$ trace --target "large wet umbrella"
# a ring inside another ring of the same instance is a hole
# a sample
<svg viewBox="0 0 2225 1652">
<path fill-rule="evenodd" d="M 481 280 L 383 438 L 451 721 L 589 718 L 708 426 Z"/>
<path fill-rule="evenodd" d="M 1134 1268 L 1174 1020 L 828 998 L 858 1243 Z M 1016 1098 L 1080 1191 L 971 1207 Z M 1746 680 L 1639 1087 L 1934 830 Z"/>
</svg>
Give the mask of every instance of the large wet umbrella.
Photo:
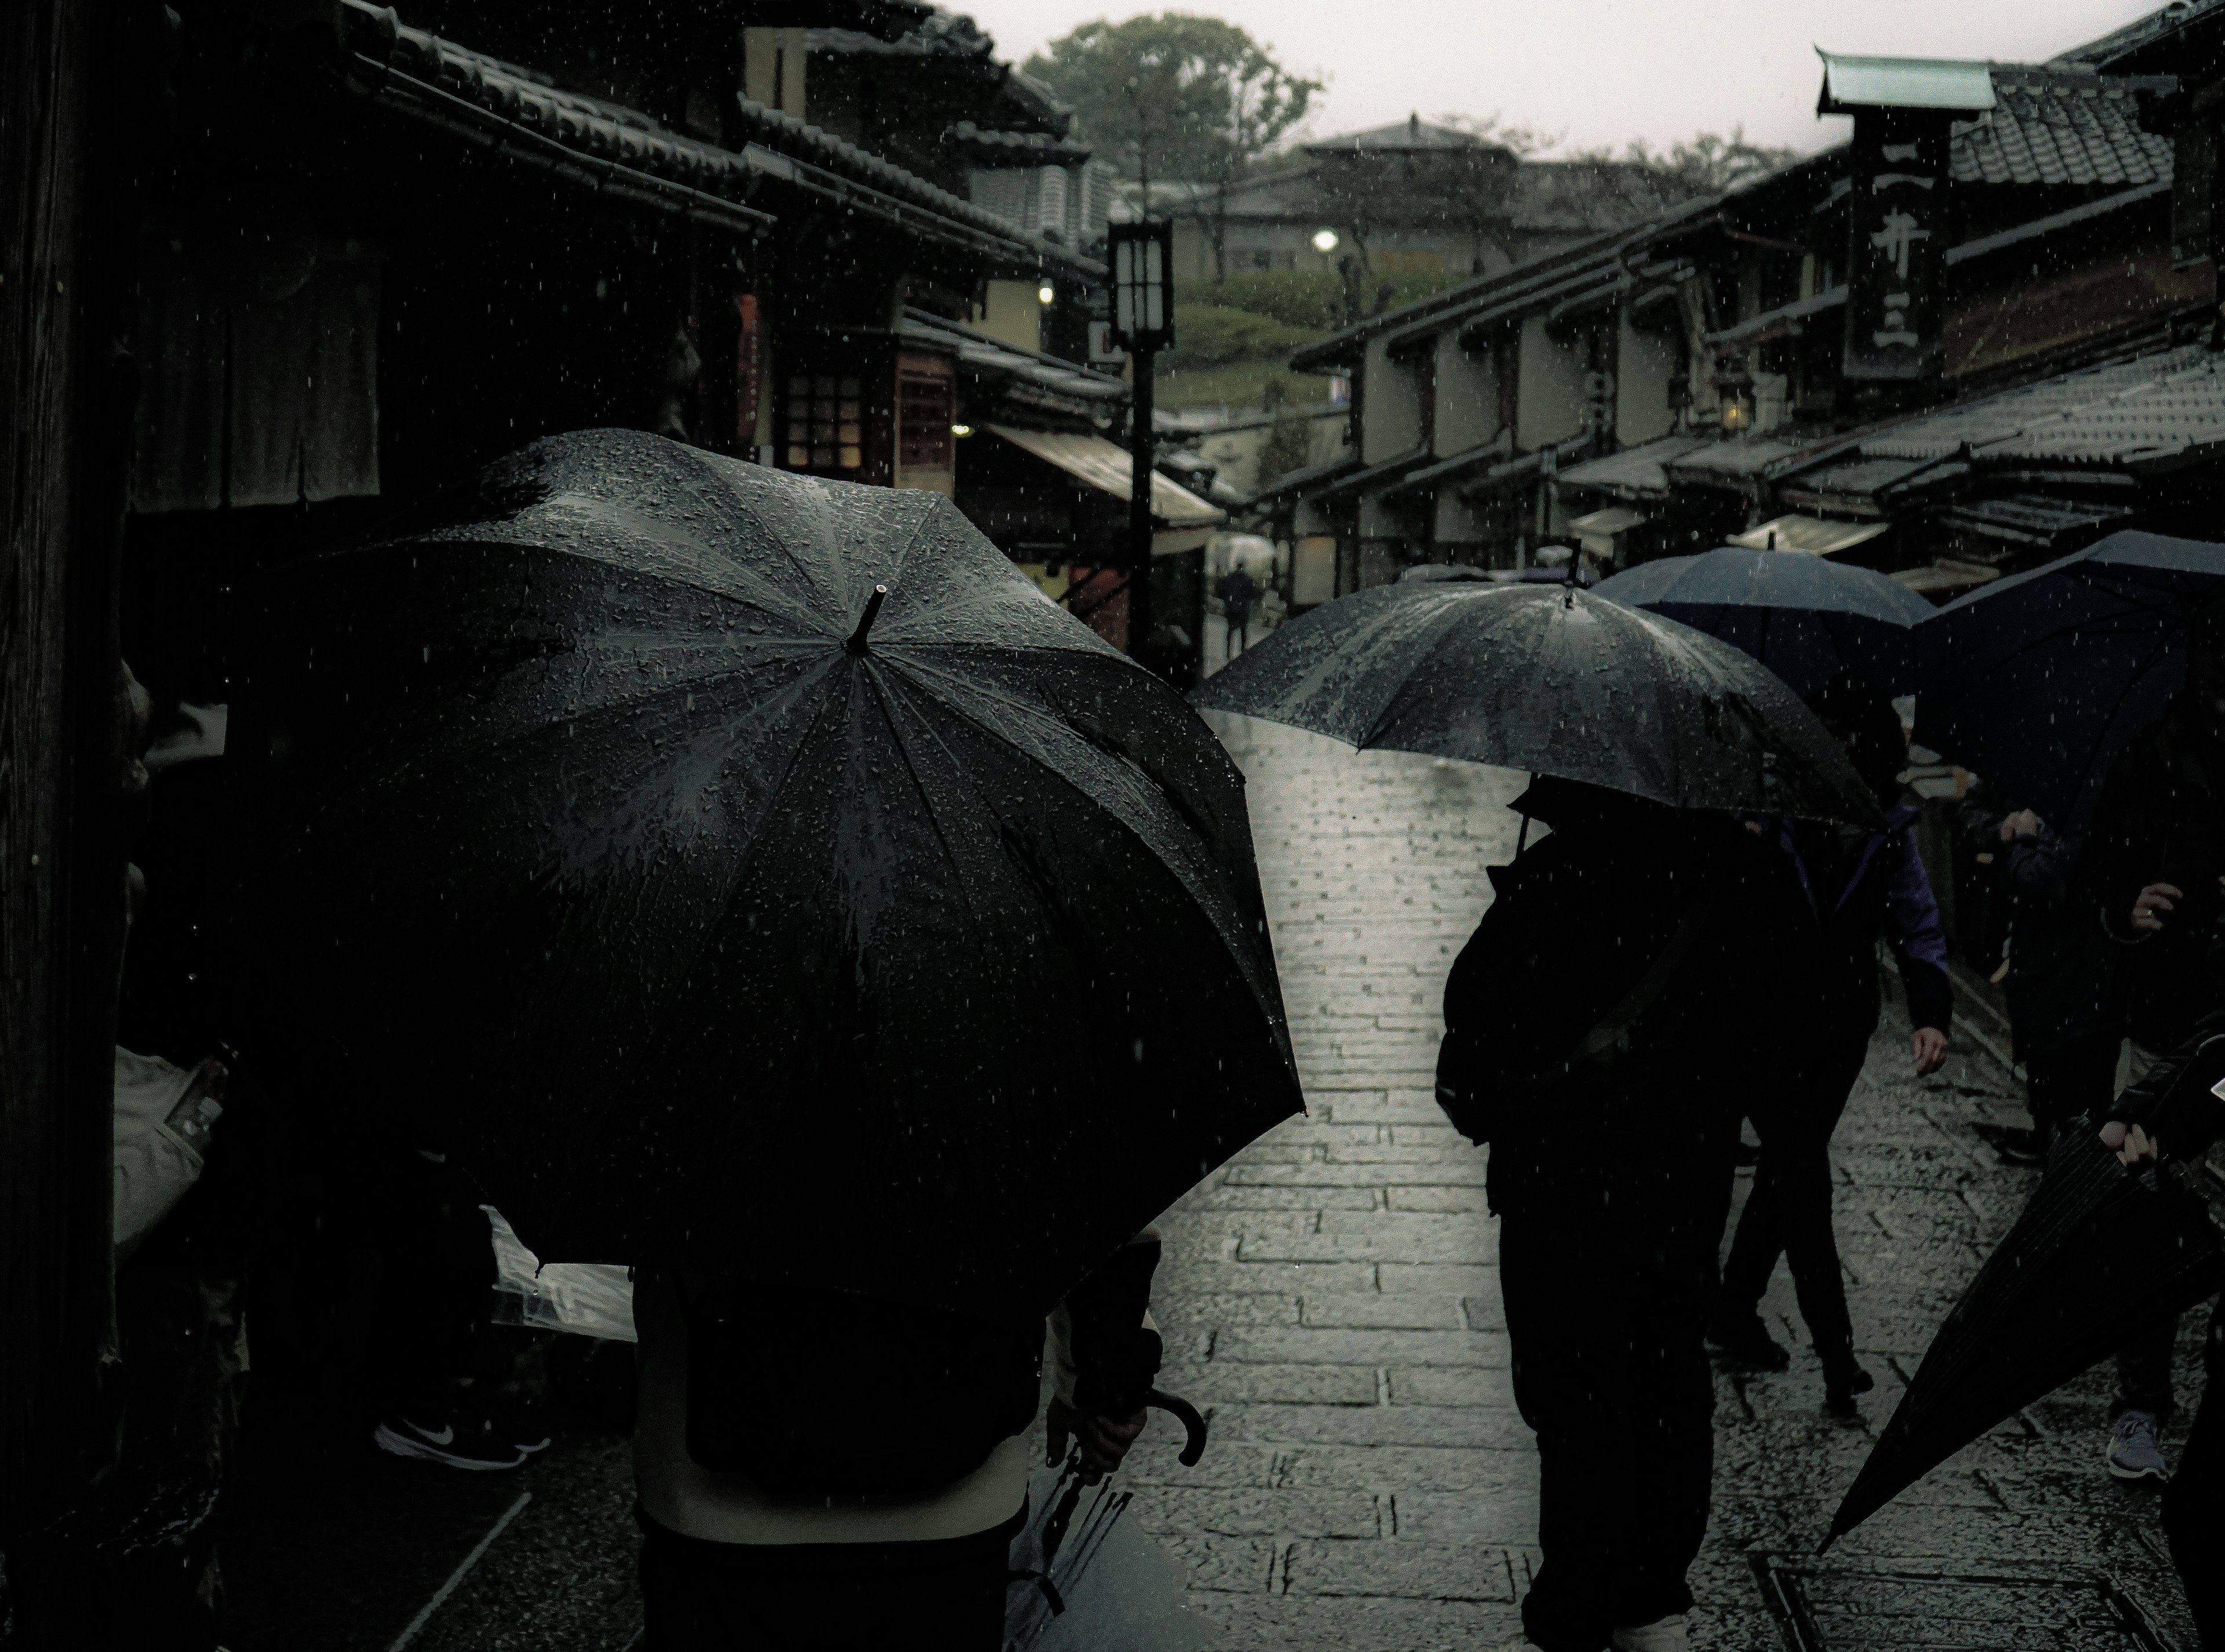
<svg viewBox="0 0 2225 1652">
<path fill-rule="evenodd" d="M 2185 682 L 2186 637 L 2194 620 L 2225 594 L 2225 546 L 2127 529 L 2041 567 L 1980 588 L 1937 611 L 1914 631 L 1918 671 L 1917 739 L 1984 775 L 1995 796 L 2076 832 L 2089 820 L 2113 758 L 2141 729 L 2158 718 Z"/>
<path fill-rule="evenodd" d="M 1572 587 L 1443 582 L 1379 586 L 1335 600 L 1272 632 L 1193 693 L 1195 704 L 1309 729 L 1363 749 L 1378 747 L 1457 757 L 1597 785 L 1678 807 L 1772 813 L 1875 825 L 1880 808 L 1837 744 L 1783 681 L 1738 649 L 1675 623 Z"/>
<path fill-rule="evenodd" d="M 2171 1158 L 2140 1171 L 2130 1169 L 2085 1129 L 2063 1136 L 2028 1206 L 1937 1331 L 1902 1400 L 1834 1517 L 1825 1546 L 1854 1528 L 1967 1443 L 2225 1285 L 2225 1254 L 2215 1218 L 2222 1188 L 2203 1196 L 2201 1154 L 2218 1135 L 2224 1107 L 2211 1088 L 2225 1073 L 2225 1038 L 2202 1047 L 2147 1127 Z"/>
<path fill-rule="evenodd" d="M 1911 687 L 1911 628 L 1937 611 L 1924 598 L 1885 574 L 1809 554 L 1724 547 L 1698 555 L 1658 559 L 1615 575 L 1594 587 L 1595 594 L 1668 617 L 1727 642 L 1760 661 L 1804 699 L 1814 696 L 1842 671 L 1892 696 Z"/>
<path fill-rule="evenodd" d="M 265 1048 L 285 1044 L 320 1080 L 299 1099 L 460 1156 L 542 1258 L 624 1262 L 898 1294 L 944 1307 L 1040 1310 L 1210 1168 L 1299 1105 L 1237 769 L 1182 699 L 1048 601 L 942 497 L 787 476 L 636 432 L 593 431 L 547 439 L 491 467 L 474 491 L 407 536 L 303 560 L 281 573 L 235 731 L 257 773 L 244 1016 Z"/>
</svg>

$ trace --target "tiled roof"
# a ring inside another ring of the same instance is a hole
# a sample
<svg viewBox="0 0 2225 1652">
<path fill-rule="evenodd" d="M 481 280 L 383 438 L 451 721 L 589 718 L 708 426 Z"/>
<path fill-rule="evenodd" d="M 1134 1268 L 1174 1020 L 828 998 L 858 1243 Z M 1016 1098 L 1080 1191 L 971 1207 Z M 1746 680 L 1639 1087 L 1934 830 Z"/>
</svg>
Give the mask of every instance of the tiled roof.
<svg viewBox="0 0 2225 1652">
<path fill-rule="evenodd" d="M 915 174 L 872 155 L 817 127 L 745 98 L 737 98 L 740 124 L 757 146 L 819 167 L 903 204 L 964 226 L 1026 256 L 1037 264 L 1059 266 L 1096 280 L 1103 276 L 1103 266 L 1014 228 L 1004 219 L 935 186 Z"/>
<path fill-rule="evenodd" d="M 1415 114 L 1409 121 L 1336 136 L 1303 146 L 1309 154 L 1349 150 L 1502 148 L 1473 134 L 1423 122 Z"/>
<path fill-rule="evenodd" d="M 401 23 L 393 9 L 344 0 L 341 15 L 344 46 L 357 62 L 352 79 L 364 93 L 434 122 L 511 138 L 543 155 L 561 155 L 567 165 L 603 171 L 605 178 L 663 198 L 662 205 L 728 218 L 730 227 L 764 228 L 774 221 L 770 215 L 741 204 L 763 174 L 745 155 L 668 130 L 638 111 L 560 89 L 529 69 L 502 61 Z"/>
<path fill-rule="evenodd" d="M 1655 440 L 1560 472 L 1556 479 L 1559 486 L 1591 488 L 1626 497 L 1666 497 L 1671 491 L 1664 465 L 1698 448 L 1720 440 L 1711 433 L 1679 434 Z"/>
<path fill-rule="evenodd" d="M 1083 403 L 1125 402 L 1129 393 L 1125 381 L 1043 353 L 1021 351 L 966 326 L 908 307 L 898 328 L 903 337 L 953 350 L 963 367 L 1022 393 L 1035 390 Z"/>
<path fill-rule="evenodd" d="M 1073 143 L 1044 133 L 985 130 L 971 121 L 960 121 L 949 129 L 946 139 L 957 151 L 977 165 L 990 167 L 1029 167 L 1078 164 L 1090 160 L 1092 152 L 1087 146 Z"/>
<path fill-rule="evenodd" d="M 2168 79 L 2106 77 L 2084 70 L 1994 65 L 1991 72 L 1998 102 L 1994 111 L 1955 125 L 1951 142 L 1952 177 L 1956 184 L 2031 184 L 2123 187 L 2168 181 L 2171 178 L 2172 143 L 2168 136 L 2140 130 L 2137 93 L 2171 89 Z"/>
<path fill-rule="evenodd" d="M 2160 7 L 2132 23 L 2057 55 L 2051 62 L 2057 66 L 2080 64 L 2101 66 L 2141 52 L 2193 22 L 2217 10 L 2224 0 L 2174 0 Z"/>
<path fill-rule="evenodd" d="M 2041 464 L 2139 470 L 2171 468 L 2225 447 L 2225 358 L 2194 344 L 2025 385 L 1982 400 L 1898 424 L 1860 441 L 1864 457 L 1921 459 L 1948 456 L 1966 450 L 1976 465 Z"/>
</svg>

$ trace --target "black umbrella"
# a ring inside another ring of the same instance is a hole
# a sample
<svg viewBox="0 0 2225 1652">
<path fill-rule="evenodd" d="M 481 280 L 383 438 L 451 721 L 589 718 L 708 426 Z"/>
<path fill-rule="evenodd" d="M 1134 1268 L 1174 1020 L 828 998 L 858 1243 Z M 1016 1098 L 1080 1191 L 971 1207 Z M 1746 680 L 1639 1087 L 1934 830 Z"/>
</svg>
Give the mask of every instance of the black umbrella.
<svg viewBox="0 0 2225 1652">
<path fill-rule="evenodd" d="M 1937 1332 L 1899 1406 L 1834 1517 L 1825 1548 L 1969 1442 L 2154 1327 L 2166 1323 L 2225 1284 L 2225 1253 L 2215 1219 L 2225 1189 L 2202 1190 L 2201 1152 L 2219 1135 L 2221 1103 L 2210 1087 L 2225 1073 L 2225 1038 L 2201 1049 L 2146 1126 L 2171 1158 L 2139 1172 L 2125 1167 L 2089 1129 L 2063 1133 L 2033 1198 Z"/>
<path fill-rule="evenodd" d="M 1366 747 L 1417 751 L 1556 775 L 1683 807 L 1750 811 L 1877 825 L 1880 807 L 1836 743 L 1782 680 L 1740 650 L 1679 624 L 1571 587 L 1436 582 L 1374 588 L 1338 599 L 1271 633 L 1192 693 L 1195 704 L 1295 725 Z"/>
<path fill-rule="evenodd" d="M 1946 605 L 1917 627 L 1918 740 L 1983 775 L 1996 796 L 2028 807 L 2070 832 L 2083 830 L 2114 756 L 2144 727 L 2158 718 L 2185 682 L 2185 638 L 2195 618 L 2225 594 L 2225 546 L 2127 530 L 2030 572 L 2000 580 Z"/>
<path fill-rule="evenodd" d="M 474 491 L 409 536 L 305 560 L 281 574 L 238 729 L 263 796 L 248 861 L 251 1025 L 317 1064 L 320 1104 L 347 1106 L 372 1128 L 437 1132 L 539 1255 L 879 1288 L 947 1305 L 1041 1309 L 1208 1169 L 1299 1105 L 1237 769 L 1181 698 L 1051 604 L 941 497 L 789 477 L 635 432 L 593 431 L 548 439 L 491 467 Z"/>
<path fill-rule="evenodd" d="M 1925 599 L 1884 573 L 1806 554 L 1725 547 L 1695 556 L 1658 559 L 1615 575 L 1594 587 L 1597 595 L 1665 616 L 1731 643 L 1761 661 L 1804 698 L 1812 698 L 1844 671 L 1890 696 L 1911 687 L 1911 629 L 1937 611 Z"/>
</svg>

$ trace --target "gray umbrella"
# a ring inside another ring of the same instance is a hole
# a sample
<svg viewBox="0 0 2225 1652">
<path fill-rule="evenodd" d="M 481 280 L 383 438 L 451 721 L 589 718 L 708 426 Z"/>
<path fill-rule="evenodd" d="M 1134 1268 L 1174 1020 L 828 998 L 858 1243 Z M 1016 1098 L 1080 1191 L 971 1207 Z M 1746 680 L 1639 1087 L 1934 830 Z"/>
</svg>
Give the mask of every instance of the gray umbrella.
<svg viewBox="0 0 2225 1652">
<path fill-rule="evenodd" d="M 1240 712 L 1324 733 L 1362 749 L 1379 747 L 1455 757 L 1594 784 L 1678 807 L 1771 813 L 1873 826 L 1881 820 L 1877 802 L 1822 724 L 1778 677 L 1739 649 L 1677 623 L 1568 587 L 1435 582 L 1373 588 L 1330 603 L 1275 632 L 1201 686 L 1191 697 L 1201 707 Z"/>
</svg>

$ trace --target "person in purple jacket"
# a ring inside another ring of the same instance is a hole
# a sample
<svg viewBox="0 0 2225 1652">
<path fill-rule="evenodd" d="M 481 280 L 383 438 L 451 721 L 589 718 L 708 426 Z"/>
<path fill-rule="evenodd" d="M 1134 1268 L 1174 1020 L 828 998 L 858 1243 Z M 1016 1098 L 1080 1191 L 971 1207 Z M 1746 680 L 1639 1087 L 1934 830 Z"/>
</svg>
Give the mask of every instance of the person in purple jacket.
<svg viewBox="0 0 2225 1652">
<path fill-rule="evenodd" d="M 1881 1010 L 1876 946 L 1881 936 L 1892 946 L 1908 997 L 1914 1071 L 1922 1077 L 1944 1064 L 1952 1003 L 1939 912 L 1915 842 L 1916 808 L 1899 801 L 1897 775 L 1905 763 L 1905 741 L 1897 713 L 1881 695 L 1841 674 L 1811 702 L 1878 795 L 1887 822 L 1882 832 L 1769 817 L 1749 825 L 1782 853 L 1763 940 L 1777 966 L 1759 1054 L 1762 1074 L 1747 1109 L 1762 1143 L 1753 1191 L 1740 1221 L 1708 1329 L 1708 1339 L 1734 1358 L 1768 1370 L 1789 1369 L 1791 1354 L 1771 1338 L 1756 1309 L 1781 1253 L 1789 1259 L 1801 1313 L 1823 1366 L 1829 1407 L 1844 1415 L 1875 1382 L 1856 1360 L 1833 1226 L 1829 1141 L 1862 1067 Z"/>
</svg>

